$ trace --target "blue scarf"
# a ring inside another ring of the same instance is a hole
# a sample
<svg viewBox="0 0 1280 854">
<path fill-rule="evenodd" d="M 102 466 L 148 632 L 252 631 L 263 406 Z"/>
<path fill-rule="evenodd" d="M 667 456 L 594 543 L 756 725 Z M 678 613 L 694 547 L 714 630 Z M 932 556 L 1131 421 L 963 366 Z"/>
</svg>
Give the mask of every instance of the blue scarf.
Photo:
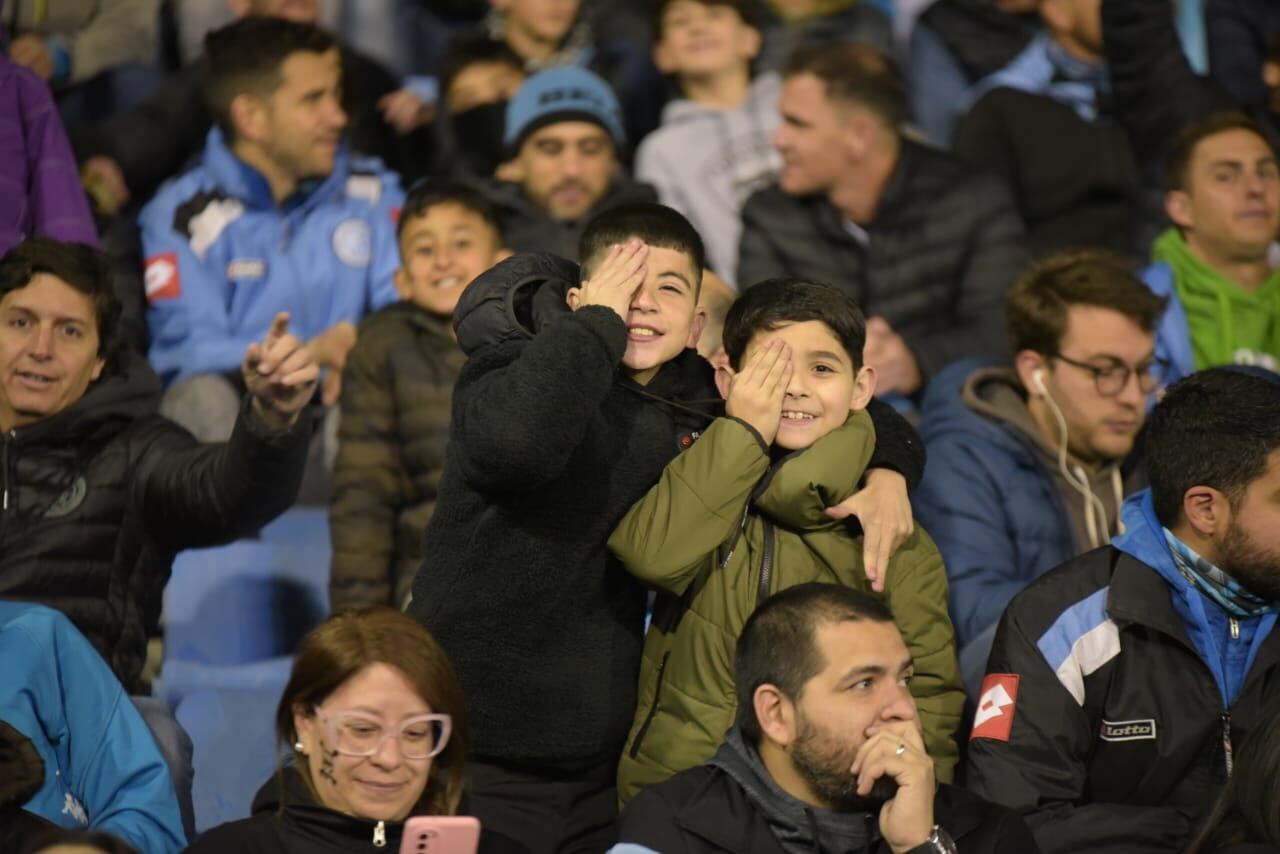
<svg viewBox="0 0 1280 854">
<path fill-rule="evenodd" d="M 1165 527 L 1163 533 L 1179 573 L 1227 612 L 1235 617 L 1245 619 L 1280 610 L 1280 604 L 1268 602 L 1245 589 L 1235 580 L 1184 543 Z"/>
</svg>

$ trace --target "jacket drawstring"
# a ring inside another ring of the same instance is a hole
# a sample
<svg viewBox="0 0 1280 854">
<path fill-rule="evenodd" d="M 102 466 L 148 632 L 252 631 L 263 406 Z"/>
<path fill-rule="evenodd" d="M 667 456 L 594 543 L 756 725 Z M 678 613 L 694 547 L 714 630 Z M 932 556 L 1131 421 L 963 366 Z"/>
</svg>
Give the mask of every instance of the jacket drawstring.
<svg viewBox="0 0 1280 854">
<path fill-rule="evenodd" d="M 813 851 L 817 854 L 821 854 L 820 835 L 820 830 L 816 818 L 812 809 L 805 807 L 804 812 L 809 822 L 813 843 Z"/>
<path fill-rule="evenodd" d="M 1063 414 L 1051 395 L 1046 391 L 1042 396 L 1053 415 L 1059 431 L 1058 453 L 1057 460 L 1059 470 L 1065 480 L 1082 496 L 1085 524 L 1091 548 L 1097 548 L 1112 541 L 1105 506 L 1093 491 L 1086 474 L 1080 466 L 1069 467 L 1067 462 L 1068 430 Z M 1119 508 L 1123 493 L 1122 480 L 1117 466 L 1112 473 L 1112 484 Z"/>
</svg>

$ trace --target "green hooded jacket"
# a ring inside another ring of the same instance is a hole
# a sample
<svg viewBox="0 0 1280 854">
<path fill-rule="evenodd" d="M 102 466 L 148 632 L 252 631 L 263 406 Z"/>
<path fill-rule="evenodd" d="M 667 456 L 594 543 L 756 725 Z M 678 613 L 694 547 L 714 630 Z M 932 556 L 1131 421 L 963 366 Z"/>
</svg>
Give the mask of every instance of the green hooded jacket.
<svg viewBox="0 0 1280 854">
<path fill-rule="evenodd" d="M 734 649 L 740 630 L 759 601 L 784 588 L 808 582 L 829 582 L 870 591 L 863 564 L 861 538 L 850 537 L 844 522 L 831 519 L 822 511 L 855 493 L 875 444 L 874 429 L 866 412 L 856 412 L 841 426 L 805 449 L 771 465 L 769 451 L 755 430 L 735 418 L 718 418 L 696 443 L 667 466 L 658 484 L 627 512 L 608 544 L 630 572 L 659 591 L 642 658 L 637 709 L 618 772 L 618 795 L 623 804 L 645 787 L 706 761 L 712 756 L 735 719 Z M 889 561 L 884 595 L 915 663 L 912 689 L 923 725 L 925 741 L 940 781 L 950 782 L 958 756 L 954 739 L 965 699 L 955 655 L 953 627 L 947 611 L 947 581 L 940 553 L 919 526 Z"/>
<path fill-rule="evenodd" d="M 1197 370 L 1228 364 L 1260 364 L 1271 368 L 1280 357 L 1280 267 L 1276 270 L 1252 293 L 1229 280 L 1195 256 L 1177 229 L 1165 230 L 1153 246 L 1153 260 L 1168 263 L 1174 272 L 1174 287 L 1186 317 L 1195 366 Z"/>
</svg>

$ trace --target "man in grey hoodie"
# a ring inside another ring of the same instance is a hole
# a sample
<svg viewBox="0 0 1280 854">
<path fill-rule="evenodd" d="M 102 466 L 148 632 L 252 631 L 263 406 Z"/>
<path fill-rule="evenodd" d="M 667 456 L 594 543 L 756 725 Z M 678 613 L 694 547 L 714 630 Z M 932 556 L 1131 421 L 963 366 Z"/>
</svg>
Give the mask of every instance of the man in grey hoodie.
<svg viewBox="0 0 1280 854">
<path fill-rule="evenodd" d="M 736 278 L 742 206 L 752 193 L 767 186 L 776 175 L 780 159 L 770 140 L 780 121 L 777 105 L 782 79 L 773 71 L 752 79 L 751 64 L 761 50 L 762 40 L 756 7 L 747 0 L 660 0 L 656 10 L 654 60 L 660 71 L 673 76 L 683 96 L 665 107 L 661 126 L 646 137 L 637 148 L 636 178 L 655 186 L 662 202 L 682 212 L 702 235 L 712 269 L 733 288 Z"/>
<path fill-rule="evenodd" d="M 924 478 L 912 499 L 918 518 L 937 542 L 947 569 L 951 615 L 955 625 L 962 675 L 971 690 L 981 681 L 996 624 L 1010 599 L 1036 577 L 1079 554 L 1106 545 L 1118 530 L 1119 507 L 1125 495 L 1145 485 L 1145 473 L 1126 464 L 1161 372 L 1154 354 L 1154 333 L 1166 301 L 1152 294 L 1118 257 L 1091 249 L 1054 254 L 1027 272 L 1012 289 L 1006 301 L 1006 323 L 1014 364 L 967 360 L 940 372 L 925 394 L 920 430 L 930 452 Z"/>
</svg>

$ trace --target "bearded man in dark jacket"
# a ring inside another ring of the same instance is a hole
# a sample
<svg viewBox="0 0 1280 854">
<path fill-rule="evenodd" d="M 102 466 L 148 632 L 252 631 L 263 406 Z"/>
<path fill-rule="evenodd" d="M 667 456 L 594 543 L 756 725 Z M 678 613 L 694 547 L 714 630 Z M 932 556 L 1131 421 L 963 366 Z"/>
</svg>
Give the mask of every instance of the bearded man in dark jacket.
<svg viewBox="0 0 1280 854">
<path fill-rule="evenodd" d="M 498 169 L 498 177 L 481 182 L 478 187 L 497 209 L 507 245 L 516 252 L 547 252 L 578 261 L 578 243 L 588 222 L 600 213 L 623 205 L 658 201 L 653 187 L 633 181 L 622 167 L 622 152 L 627 142 L 619 102 L 605 81 L 583 68 L 565 67 L 542 71 L 527 79 L 507 107 L 503 143 L 512 160 Z"/>
<path fill-rule="evenodd" d="M 162 386 L 142 357 L 114 346 L 120 312 L 103 256 L 89 247 L 36 237 L 12 249 L 0 262 L 0 475 L 0 597 L 38 602 L 63 611 L 95 646 L 129 690 L 138 690 L 148 630 L 155 626 L 173 555 L 181 549 L 214 545 L 257 530 L 293 502 L 305 458 L 310 421 L 301 414 L 314 386 L 317 367 L 287 331 L 287 316 L 279 316 L 265 341 L 249 347 L 243 369 L 249 393 L 230 442 L 203 446 L 176 425 L 154 413 Z"/>
<path fill-rule="evenodd" d="M 961 357 L 1004 353 L 1003 297 L 1028 260 L 1023 226 L 1010 193 L 998 178 L 975 170 L 950 155 L 905 138 L 900 129 L 906 118 L 904 83 L 889 61 L 865 46 L 845 44 L 800 49 L 788 61 L 780 104 L 782 123 L 773 140 L 784 161 L 777 184 L 753 194 L 744 207 L 737 282 L 744 288 L 774 276 L 792 276 L 831 283 L 846 290 L 869 316 L 865 363 L 876 370 L 878 393 L 915 394 L 931 376 Z"/>
</svg>

